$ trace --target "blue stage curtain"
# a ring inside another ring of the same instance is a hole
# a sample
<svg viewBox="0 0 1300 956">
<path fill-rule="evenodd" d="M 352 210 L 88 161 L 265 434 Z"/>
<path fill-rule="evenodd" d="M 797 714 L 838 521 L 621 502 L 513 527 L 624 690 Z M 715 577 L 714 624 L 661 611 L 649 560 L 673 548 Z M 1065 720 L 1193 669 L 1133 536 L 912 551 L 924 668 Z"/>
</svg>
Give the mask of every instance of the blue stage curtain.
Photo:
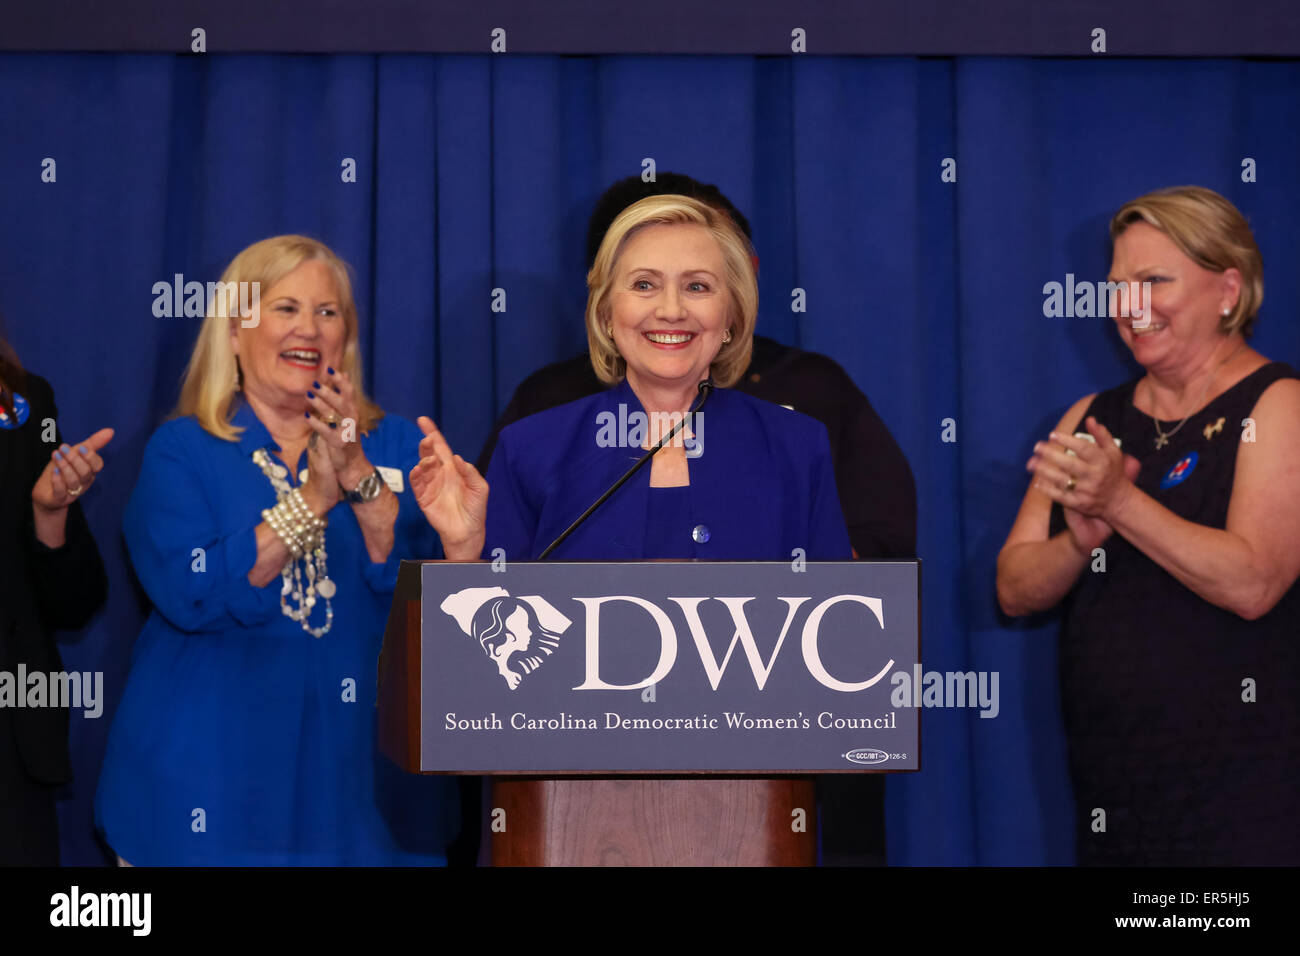
<svg viewBox="0 0 1300 956">
<path fill-rule="evenodd" d="M 144 609 L 125 557 L 119 520 L 148 436 L 170 410 L 199 321 L 153 316 L 153 284 L 173 277 L 211 281 L 242 246 L 275 233 L 304 232 L 325 240 L 355 267 L 368 387 L 390 412 L 435 415 L 455 448 L 472 459 L 515 385 L 531 370 L 583 348 L 585 218 L 607 183 L 654 165 L 718 184 L 752 220 L 761 264 L 760 332 L 837 358 L 871 399 L 908 455 L 918 482 L 925 668 L 999 672 L 1000 715 L 937 709 L 923 714 L 923 772 L 888 779 L 889 860 L 901 864 L 1065 864 L 1073 861 L 1070 790 L 1061 728 L 1053 620 L 1016 625 L 999 617 L 994 594 L 994 560 L 1026 486 L 1029 450 L 1076 397 L 1130 378 L 1136 369 L 1104 319 L 1043 317 L 1043 283 L 1106 276 L 1108 216 L 1125 200 L 1158 186 L 1196 182 L 1224 192 L 1250 217 L 1265 256 L 1267 294 L 1255 343 L 1268 356 L 1300 363 L 1300 325 L 1295 323 L 1300 115 L 1300 65 L 1292 61 L 919 58 L 0 55 L 0 311 L 23 362 L 53 382 L 69 439 L 109 424 L 119 431 L 86 509 L 110 570 L 111 600 L 90 628 L 63 647 L 67 668 L 105 672 L 106 716 L 72 721 L 75 779 L 60 804 L 65 863 L 101 863 L 90 808 L 111 713 L 121 692 Z M 957 182 L 941 181 L 944 158 L 956 159 Z M 792 312 L 792 289 L 805 289 L 807 312 Z M 56 161 L 56 183 L 40 181 L 45 158 Z M 1258 182 L 1242 182 L 1244 159 L 1255 160 Z M 506 311 L 492 311 L 493 289 L 505 290 Z M 341 178 L 346 159 L 356 161 L 356 183 Z M 942 441 L 945 419 L 954 420 L 957 441 Z"/>
</svg>

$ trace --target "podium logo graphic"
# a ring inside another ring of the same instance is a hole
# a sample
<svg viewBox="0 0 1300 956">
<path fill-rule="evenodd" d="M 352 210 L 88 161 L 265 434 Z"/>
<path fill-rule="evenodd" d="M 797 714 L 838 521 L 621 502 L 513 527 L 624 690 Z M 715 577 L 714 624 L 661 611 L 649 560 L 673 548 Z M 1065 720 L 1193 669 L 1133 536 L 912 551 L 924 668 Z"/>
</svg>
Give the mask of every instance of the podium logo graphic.
<svg viewBox="0 0 1300 956">
<path fill-rule="evenodd" d="M 448 595 L 440 605 L 441 610 L 456 620 L 463 632 L 479 643 L 511 690 L 516 689 L 524 677 L 532 673 L 558 648 L 561 636 L 573 623 L 544 598 L 537 595 L 513 597 L 502 587 L 470 587 Z"/>
</svg>

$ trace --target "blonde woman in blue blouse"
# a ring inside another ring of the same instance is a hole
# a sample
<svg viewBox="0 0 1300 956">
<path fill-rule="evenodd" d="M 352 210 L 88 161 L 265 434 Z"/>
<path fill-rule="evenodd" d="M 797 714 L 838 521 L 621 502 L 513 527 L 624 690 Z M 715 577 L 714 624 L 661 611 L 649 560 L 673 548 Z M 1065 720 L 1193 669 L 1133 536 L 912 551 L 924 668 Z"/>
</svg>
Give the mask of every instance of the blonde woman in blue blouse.
<svg viewBox="0 0 1300 956">
<path fill-rule="evenodd" d="M 456 813 L 454 791 L 441 779 L 406 777 L 376 753 L 375 667 L 400 557 L 435 554 L 438 545 L 402 477 L 414 464 L 420 433 L 412 423 L 383 413 L 363 392 L 355 307 L 345 264 L 323 244 L 301 236 L 278 236 L 252 245 L 237 256 L 221 278 L 237 294 L 212 304 L 189 365 L 176 415 L 152 436 L 123 524 L 133 566 L 154 607 L 135 648 L 130 677 L 112 728 L 97 799 L 97 815 L 108 843 L 130 864 L 347 865 L 442 863 Z M 242 289 L 250 308 L 229 307 Z"/>
</svg>

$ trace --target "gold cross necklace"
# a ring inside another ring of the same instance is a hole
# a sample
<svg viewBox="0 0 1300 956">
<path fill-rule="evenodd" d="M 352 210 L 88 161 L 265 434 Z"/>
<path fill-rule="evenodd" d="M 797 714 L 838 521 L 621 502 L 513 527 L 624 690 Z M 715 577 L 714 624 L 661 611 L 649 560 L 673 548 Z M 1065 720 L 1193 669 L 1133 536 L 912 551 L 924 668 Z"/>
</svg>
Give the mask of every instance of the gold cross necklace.
<svg viewBox="0 0 1300 956">
<path fill-rule="evenodd" d="M 1211 373 L 1201 394 L 1193 406 L 1193 410 L 1171 430 L 1167 432 L 1162 431 L 1158 420 L 1155 416 L 1156 408 L 1156 397 L 1153 387 L 1148 378 L 1148 386 L 1153 414 L 1153 422 L 1157 435 L 1155 439 L 1155 448 L 1159 450 L 1164 448 L 1172 438 L 1200 408 L 1218 371 L 1234 358 L 1246 345 L 1244 341 L 1228 357 L 1219 363 Z"/>
</svg>

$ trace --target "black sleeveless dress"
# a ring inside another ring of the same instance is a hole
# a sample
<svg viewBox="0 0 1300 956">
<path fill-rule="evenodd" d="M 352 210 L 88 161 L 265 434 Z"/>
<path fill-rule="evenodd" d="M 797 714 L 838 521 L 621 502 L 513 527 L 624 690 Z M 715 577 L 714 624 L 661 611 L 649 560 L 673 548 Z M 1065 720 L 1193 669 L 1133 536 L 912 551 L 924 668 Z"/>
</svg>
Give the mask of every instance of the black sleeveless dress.
<svg viewBox="0 0 1300 956">
<path fill-rule="evenodd" d="M 1105 572 L 1087 567 L 1065 602 L 1059 653 L 1064 714 L 1076 800 L 1078 859 L 1084 865 L 1300 865 L 1300 584 L 1294 585 L 1268 615 L 1250 622 L 1204 601 L 1116 533 L 1104 543 Z M 1281 378 L 1300 378 L 1292 367 L 1276 361 L 1258 369 L 1191 417 L 1163 449 L 1156 450 L 1153 420 L 1132 406 L 1136 381 L 1098 395 L 1072 432 L 1091 414 L 1122 441 L 1122 449 L 1143 463 L 1136 486 L 1180 517 L 1217 529 L 1225 528 L 1239 443 L 1254 438 L 1243 424 L 1266 388 Z M 1061 506 L 1052 505 L 1051 535 L 1066 528 Z M 1097 808 L 1105 811 L 1104 832 L 1096 831 Z M 1255 701 L 1246 702 L 1247 682 L 1253 682 Z M 1166 433 L 1177 422 L 1160 422 Z"/>
</svg>

